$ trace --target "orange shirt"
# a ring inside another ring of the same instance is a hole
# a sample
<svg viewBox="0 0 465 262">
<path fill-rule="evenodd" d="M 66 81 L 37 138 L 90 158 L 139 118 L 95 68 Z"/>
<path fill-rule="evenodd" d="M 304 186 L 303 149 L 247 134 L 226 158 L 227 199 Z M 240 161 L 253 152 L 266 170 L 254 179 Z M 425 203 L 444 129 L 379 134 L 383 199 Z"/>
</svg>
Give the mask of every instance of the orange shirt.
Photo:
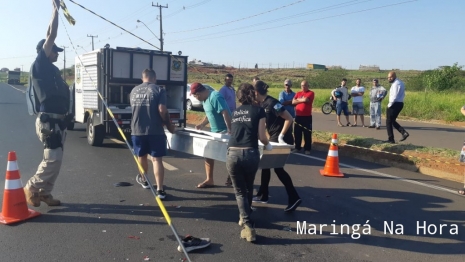
<svg viewBox="0 0 465 262">
<path fill-rule="evenodd" d="M 297 92 L 294 98 L 297 99 L 304 97 L 309 99 L 309 101 L 305 103 L 300 103 L 295 106 L 296 116 L 311 116 L 312 114 L 312 107 L 314 99 L 314 92 L 310 90 L 306 91 L 301 91 Z"/>
</svg>

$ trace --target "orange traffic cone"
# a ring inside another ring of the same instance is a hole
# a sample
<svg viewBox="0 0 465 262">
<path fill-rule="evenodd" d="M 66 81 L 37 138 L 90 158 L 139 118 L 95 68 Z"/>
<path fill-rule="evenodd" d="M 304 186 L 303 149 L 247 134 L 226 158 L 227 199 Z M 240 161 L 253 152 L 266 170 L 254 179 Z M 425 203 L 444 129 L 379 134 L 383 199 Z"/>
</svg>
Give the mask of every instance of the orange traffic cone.
<svg viewBox="0 0 465 262">
<path fill-rule="evenodd" d="M 328 154 L 326 162 L 324 169 L 321 169 L 320 172 L 321 175 L 335 177 L 344 177 L 344 174 L 339 171 L 338 145 L 337 147 L 338 141 L 337 134 L 333 134 Z"/>
<path fill-rule="evenodd" d="M 5 188 L 4 192 L 2 213 L 0 215 L 0 223 L 5 224 L 10 224 L 22 221 L 40 215 L 40 213 L 33 210 L 28 209 L 22 183 L 20 177 L 18 166 L 16 160 L 16 152 L 9 152 L 8 156 L 8 160 L 6 174 Z"/>
</svg>

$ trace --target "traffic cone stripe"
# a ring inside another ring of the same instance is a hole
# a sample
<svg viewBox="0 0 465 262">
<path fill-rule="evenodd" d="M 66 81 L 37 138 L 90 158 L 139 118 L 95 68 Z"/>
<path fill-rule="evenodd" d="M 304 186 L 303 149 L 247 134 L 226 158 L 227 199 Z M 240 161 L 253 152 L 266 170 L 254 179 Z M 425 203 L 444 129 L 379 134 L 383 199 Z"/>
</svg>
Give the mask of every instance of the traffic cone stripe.
<svg viewBox="0 0 465 262">
<path fill-rule="evenodd" d="M 20 179 L 17 179 L 13 180 L 6 180 L 5 183 L 5 190 L 11 190 L 18 189 L 22 189 L 23 187 L 22 183 Z"/>
<path fill-rule="evenodd" d="M 339 171 L 339 162 L 338 151 L 338 147 L 337 142 L 338 144 L 337 134 L 333 134 L 330 145 L 327 158 L 324 169 L 320 169 L 320 174 L 324 176 L 337 177 L 344 177 L 344 174 Z"/>
<path fill-rule="evenodd" d="M 7 166 L 7 171 L 15 171 L 19 170 L 18 166 L 16 161 L 8 161 Z"/>
<path fill-rule="evenodd" d="M 329 150 L 328 152 L 328 156 L 334 157 L 338 157 L 338 151 L 334 150 Z"/>
<path fill-rule="evenodd" d="M 27 208 L 27 202 L 25 194 L 20 177 L 20 174 L 16 160 L 16 152 L 8 152 L 8 158 L 7 167 L 5 183 L 5 188 L 3 196 L 3 204 L 2 209 L 0 215 L 0 224 L 10 224 L 15 223 L 41 215 L 36 211 Z"/>
</svg>

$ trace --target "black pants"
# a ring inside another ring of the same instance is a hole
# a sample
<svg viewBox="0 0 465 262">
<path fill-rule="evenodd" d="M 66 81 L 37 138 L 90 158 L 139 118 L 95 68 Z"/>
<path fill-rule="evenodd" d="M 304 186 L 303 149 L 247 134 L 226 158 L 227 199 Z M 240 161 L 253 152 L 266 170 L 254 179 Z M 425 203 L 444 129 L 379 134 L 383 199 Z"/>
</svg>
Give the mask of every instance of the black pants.
<svg viewBox="0 0 465 262">
<path fill-rule="evenodd" d="M 253 194 L 253 186 L 255 177 L 259 166 L 260 156 L 258 149 L 228 149 L 227 154 L 226 167 L 234 188 L 238 207 L 240 215 L 240 217 L 245 224 L 251 225 L 252 223 L 250 219 L 251 210 Z"/>
<path fill-rule="evenodd" d="M 302 140 L 302 132 L 303 134 L 305 143 L 304 146 L 304 150 L 309 151 L 311 150 L 312 142 L 312 116 L 296 116 L 295 121 L 294 131 L 295 143 L 295 148 L 299 150 L 303 147 L 301 146 Z"/>
<path fill-rule="evenodd" d="M 279 179 L 285 187 L 288 197 L 288 203 L 290 204 L 294 203 L 300 198 L 294 186 L 291 178 L 287 172 L 282 168 L 275 168 L 274 170 Z M 257 196 L 262 196 L 262 199 L 267 200 L 269 193 L 269 184 L 271 177 L 271 169 L 262 169 L 261 178 L 261 185 L 257 194 Z"/>
<path fill-rule="evenodd" d="M 396 120 L 399 114 L 403 108 L 403 102 L 395 102 L 387 109 L 386 122 L 386 126 L 387 130 L 388 138 L 390 141 L 394 141 L 393 127 L 396 128 L 402 135 L 405 131 L 405 130 Z"/>
</svg>

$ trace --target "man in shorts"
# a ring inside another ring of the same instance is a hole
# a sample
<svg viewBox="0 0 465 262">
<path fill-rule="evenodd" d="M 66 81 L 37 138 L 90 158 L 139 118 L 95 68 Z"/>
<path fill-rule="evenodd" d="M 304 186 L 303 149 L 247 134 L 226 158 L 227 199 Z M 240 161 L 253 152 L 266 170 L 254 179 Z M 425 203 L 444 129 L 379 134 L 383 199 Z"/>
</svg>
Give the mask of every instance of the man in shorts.
<svg viewBox="0 0 465 262">
<path fill-rule="evenodd" d="M 202 130 L 207 124 L 210 124 L 210 131 L 216 133 L 231 133 L 231 112 L 223 96 L 219 92 L 206 89 L 201 83 L 193 83 L 190 88 L 192 95 L 202 102 L 206 116 L 202 122 L 194 127 L 198 130 Z M 199 188 L 209 188 L 214 186 L 213 174 L 214 160 L 206 158 L 205 160 L 206 180 L 196 186 Z"/>
<path fill-rule="evenodd" d="M 334 101 L 337 101 L 336 106 L 336 112 L 338 125 L 341 127 L 345 126 L 341 123 L 340 118 L 341 113 L 344 112 L 345 117 L 347 122 L 346 126 L 351 126 L 351 123 L 349 122 L 348 101 L 349 96 L 348 93 L 347 86 L 346 88 L 347 79 L 343 78 L 341 82 L 341 86 L 338 87 L 331 92 Z M 336 94 L 341 94 L 337 97 Z"/>
<path fill-rule="evenodd" d="M 150 188 L 145 178 L 148 171 L 148 154 L 150 154 L 153 165 L 155 179 L 157 188 L 156 195 L 161 199 L 167 197 L 163 187 L 164 177 L 164 168 L 162 158 L 167 152 L 167 140 L 163 126 L 164 124 L 170 132 L 174 134 L 174 125 L 171 123 L 168 110 L 166 106 L 166 90 L 156 85 L 156 72 L 152 69 L 145 69 L 142 73 L 142 84 L 133 88 L 130 95 L 130 102 L 132 110 L 131 129 L 132 140 L 135 154 L 137 155 L 144 171 L 144 175 L 138 175 L 136 179 L 139 184 L 146 189 Z"/>
<path fill-rule="evenodd" d="M 362 127 L 365 127 L 364 122 L 364 114 L 363 97 L 365 90 L 365 89 L 361 84 L 361 79 L 357 79 L 356 82 L 356 86 L 352 87 L 351 90 L 351 96 L 353 97 L 352 102 L 352 106 L 354 118 L 354 122 L 353 126 L 357 126 L 357 116 L 361 116 L 360 117 L 362 123 Z"/>
</svg>

